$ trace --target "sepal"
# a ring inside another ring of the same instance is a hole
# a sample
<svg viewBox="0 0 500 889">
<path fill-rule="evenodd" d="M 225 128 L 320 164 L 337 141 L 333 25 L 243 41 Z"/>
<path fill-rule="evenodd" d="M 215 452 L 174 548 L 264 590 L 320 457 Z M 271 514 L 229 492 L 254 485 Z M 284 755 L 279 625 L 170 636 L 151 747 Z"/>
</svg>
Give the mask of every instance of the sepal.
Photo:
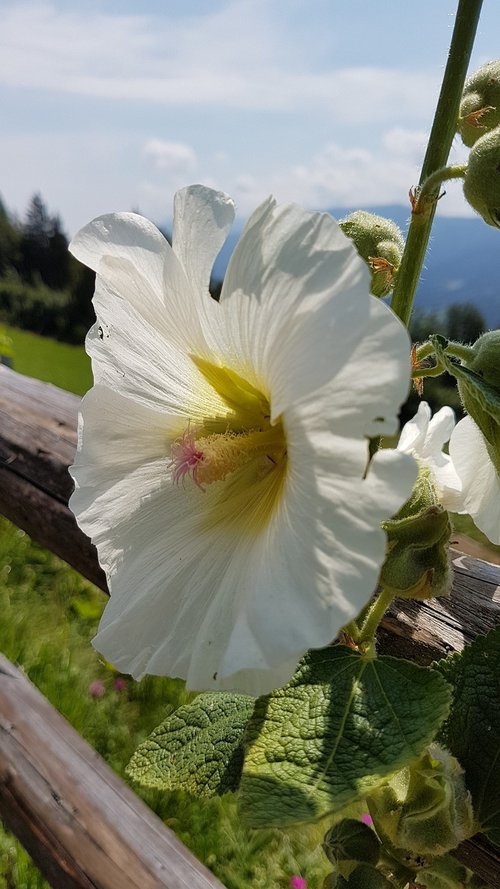
<svg viewBox="0 0 500 889">
<path fill-rule="evenodd" d="M 439 502 L 432 471 L 425 463 L 419 461 L 419 474 L 410 497 L 394 518 L 382 524 L 387 536 L 387 555 L 381 571 L 380 585 L 398 597 L 424 599 L 449 594 L 452 579 L 448 547 L 452 530 L 448 513 Z"/>
<path fill-rule="evenodd" d="M 407 866 L 428 866 L 435 857 L 442 856 L 477 831 L 469 793 L 466 789 L 462 770 L 457 759 L 443 749 L 433 744 L 419 759 L 393 776 L 387 783 L 372 792 L 367 799 L 368 807 L 376 830 L 384 845 L 388 844 L 394 857 Z"/>
</svg>

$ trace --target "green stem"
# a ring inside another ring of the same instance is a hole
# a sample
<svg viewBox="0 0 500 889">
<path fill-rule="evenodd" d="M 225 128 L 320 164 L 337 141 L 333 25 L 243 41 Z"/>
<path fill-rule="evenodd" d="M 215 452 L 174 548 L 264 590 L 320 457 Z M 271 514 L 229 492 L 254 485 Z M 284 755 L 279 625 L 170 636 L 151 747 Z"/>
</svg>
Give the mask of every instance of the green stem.
<svg viewBox="0 0 500 889">
<path fill-rule="evenodd" d="M 419 182 L 420 187 L 435 172 L 445 167 L 456 130 L 461 98 L 483 0 L 459 0 L 458 8 L 446 68 L 432 128 Z M 436 200 L 426 204 L 425 212 L 413 213 L 403 255 L 394 288 L 391 307 L 407 327 L 410 319 L 416 289 L 424 260 L 435 211 Z"/>
<path fill-rule="evenodd" d="M 465 362 L 471 361 L 476 356 L 473 347 L 457 342 L 449 341 L 445 349 L 445 352 Z"/>
<path fill-rule="evenodd" d="M 357 622 L 354 620 L 348 624 L 343 627 L 343 632 L 350 636 L 356 643 L 359 639 L 359 628 Z"/>
<path fill-rule="evenodd" d="M 426 341 L 419 346 L 416 351 L 416 358 L 417 362 L 421 361 L 433 354 L 434 354 L 435 350 L 434 345 L 430 341 Z"/>
<path fill-rule="evenodd" d="M 422 207 L 425 213 L 425 204 L 428 202 L 434 203 L 438 198 L 439 186 L 445 181 L 458 178 L 465 178 L 467 167 L 466 163 L 459 165 L 454 165 L 441 168 L 432 173 L 418 189 L 417 200 L 417 206 Z M 414 212 L 421 212 L 415 208 Z"/>
<path fill-rule="evenodd" d="M 383 588 L 382 589 L 371 605 L 367 612 L 361 627 L 359 635 L 360 639 L 363 643 L 370 643 L 373 641 L 376 631 L 381 620 L 394 598 L 393 593 Z"/>
<path fill-rule="evenodd" d="M 442 364 L 438 364 L 428 368 L 417 368 L 412 371 L 412 379 L 416 379 L 424 377 L 436 377 L 444 373 L 445 369 Z"/>
</svg>

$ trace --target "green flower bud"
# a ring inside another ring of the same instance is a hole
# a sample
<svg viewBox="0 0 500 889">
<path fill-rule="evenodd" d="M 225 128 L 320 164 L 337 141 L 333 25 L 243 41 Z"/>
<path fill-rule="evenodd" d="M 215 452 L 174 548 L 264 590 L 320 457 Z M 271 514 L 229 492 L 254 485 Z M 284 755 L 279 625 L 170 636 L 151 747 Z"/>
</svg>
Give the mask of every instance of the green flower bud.
<svg viewBox="0 0 500 889">
<path fill-rule="evenodd" d="M 392 853 L 407 866 L 425 867 L 430 865 L 434 857 L 442 856 L 477 831 L 469 794 L 465 787 L 462 770 L 457 760 L 437 745 L 431 745 L 428 751 L 414 764 L 400 771 L 384 785 L 372 793 L 367 801 L 378 835 L 390 844 Z"/>
<path fill-rule="evenodd" d="M 488 131 L 500 124 L 500 60 L 495 60 L 484 65 L 467 79 L 465 84 L 459 111 L 458 130 L 466 146 L 472 147 L 477 140 Z"/>
<path fill-rule="evenodd" d="M 346 889 L 394 889 L 394 884 L 387 879 L 381 872 L 374 867 L 368 864 L 361 864 L 353 871 L 346 883 Z"/>
<path fill-rule="evenodd" d="M 392 290 L 399 266 L 404 248 L 404 241 L 401 231 L 395 223 L 380 216 L 363 211 L 355 211 L 339 223 L 343 231 L 354 243 L 360 255 L 370 267 L 372 273 L 371 292 L 374 296 L 381 297 L 386 295 Z"/>
<path fill-rule="evenodd" d="M 477 140 L 471 150 L 463 184 L 464 196 L 468 202 L 484 220 L 487 224 L 500 228 L 500 125 Z"/>
<path fill-rule="evenodd" d="M 500 330 L 493 330 L 481 335 L 471 348 L 470 353 L 466 361 L 466 366 L 484 379 L 485 382 L 496 389 L 500 392 Z"/>
<path fill-rule="evenodd" d="M 379 857 L 380 843 L 375 833 L 369 826 L 358 820 L 346 818 L 331 827 L 324 837 L 323 846 L 324 852 L 331 863 L 338 865 L 340 861 L 359 862 L 364 862 L 376 865 Z"/>
<path fill-rule="evenodd" d="M 452 530 L 448 513 L 440 504 L 434 483 L 432 470 L 422 462 L 419 466 L 419 473 L 410 498 L 393 518 L 382 525 L 387 535 L 387 555 L 381 571 L 380 584 L 397 597 L 425 599 L 448 594 L 451 588 L 452 577 L 450 564 L 449 543 Z"/>
</svg>

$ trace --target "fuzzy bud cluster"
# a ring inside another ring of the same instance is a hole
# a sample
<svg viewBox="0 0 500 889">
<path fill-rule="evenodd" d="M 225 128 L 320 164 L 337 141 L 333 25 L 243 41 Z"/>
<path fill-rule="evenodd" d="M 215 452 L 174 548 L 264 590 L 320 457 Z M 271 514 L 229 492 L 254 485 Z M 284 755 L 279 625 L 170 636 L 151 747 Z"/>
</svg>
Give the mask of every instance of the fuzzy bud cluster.
<svg viewBox="0 0 500 889">
<path fill-rule="evenodd" d="M 376 297 L 384 297 L 392 290 L 404 249 L 404 241 L 401 231 L 395 223 L 383 217 L 364 211 L 359 210 L 354 212 L 343 219 L 339 224 L 343 231 L 354 243 L 360 255 L 370 267 L 372 275 L 371 292 Z"/>
<path fill-rule="evenodd" d="M 494 60 L 484 65 L 466 80 L 460 106 L 458 129 L 464 143 L 467 147 L 472 147 L 479 138 L 489 131 L 500 125 L 500 60 Z"/>
<path fill-rule="evenodd" d="M 461 103 L 458 130 L 464 143 L 471 148 L 463 185 L 464 195 L 467 201 L 486 223 L 495 227 L 500 227 L 500 60 L 495 60 L 483 66 L 466 81 Z"/>
</svg>

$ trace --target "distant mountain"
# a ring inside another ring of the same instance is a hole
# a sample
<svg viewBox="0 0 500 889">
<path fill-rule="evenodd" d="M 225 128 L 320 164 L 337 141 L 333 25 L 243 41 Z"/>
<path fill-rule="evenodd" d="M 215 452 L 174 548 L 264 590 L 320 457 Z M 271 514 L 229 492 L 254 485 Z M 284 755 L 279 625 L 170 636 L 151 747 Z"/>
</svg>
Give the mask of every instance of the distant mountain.
<svg viewBox="0 0 500 889">
<path fill-rule="evenodd" d="M 453 303 L 474 303 L 482 313 L 489 327 L 500 327 L 500 231 L 488 226 L 478 217 L 470 218 L 436 217 L 415 304 L 416 309 L 441 311 Z M 220 280 L 224 275 L 228 262 L 241 233 L 243 223 L 236 223 L 218 257 L 214 267 L 214 279 Z M 410 210 L 398 205 L 362 208 L 394 220 L 406 233 Z M 343 208 L 328 210 L 335 218 L 340 219 L 356 208 Z"/>
</svg>

